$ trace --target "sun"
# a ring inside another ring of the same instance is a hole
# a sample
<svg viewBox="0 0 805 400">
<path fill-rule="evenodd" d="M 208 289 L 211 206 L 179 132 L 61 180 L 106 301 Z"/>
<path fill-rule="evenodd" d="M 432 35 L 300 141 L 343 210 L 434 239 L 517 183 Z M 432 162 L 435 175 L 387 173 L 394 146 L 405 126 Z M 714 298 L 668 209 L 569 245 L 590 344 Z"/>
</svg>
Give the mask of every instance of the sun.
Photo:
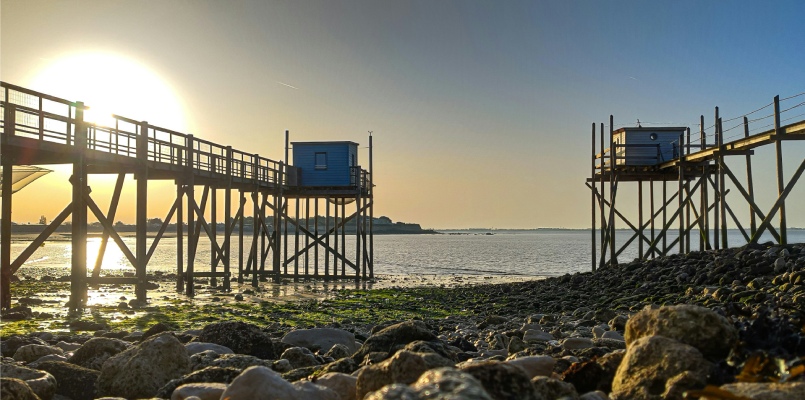
<svg viewBox="0 0 805 400">
<path fill-rule="evenodd" d="M 81 101 L 90 108 L 85 115 L 86 120 L 102 125 L 114 125 L 111 113 L 181 132 L 185 132 L 186 126 L 182 103 L 175 94 L 171 86 L 148 68 L 136 61 L 123 56 L 111 53 L 79 53 L 61 57 L 34 74 L 29 85 L 31 89 L 73 101 Z"/>
</svg>

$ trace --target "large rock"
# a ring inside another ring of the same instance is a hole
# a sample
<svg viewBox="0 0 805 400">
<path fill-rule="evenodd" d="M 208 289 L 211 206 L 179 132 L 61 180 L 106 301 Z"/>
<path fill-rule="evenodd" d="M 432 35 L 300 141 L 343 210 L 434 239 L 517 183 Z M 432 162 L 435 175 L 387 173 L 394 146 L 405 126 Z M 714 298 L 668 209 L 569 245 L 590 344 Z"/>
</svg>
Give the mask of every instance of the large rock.
<svg viewBox="0 0 805 400">
<path fill-rule="evenodd" d="M 342 400 L 356 400 L 357 377 L 343 373 L 333 372 L 326 373 L 316 378 L 313 382 L 318 385 L 328 388 L 339 394 Z"/>
<path fill-rule="evenodd" d="M 318 351 L 322 354 L 328 351 L 336 344 L 341 344 L 347 347 L 350 355 L 359 349 L 355 341 L 354 334 L 341 329 L 331 328 L 317 328 L 313 329 L 300 329 L 289 332 L 280 341 L 294 346 L 305 347 L 314 351 Z"/>
<path fill-rule="evenodd" d="M 160 388 L 171 380 L 190 372 L 190 361 L 185 348 L 171 333 L 163 333 L 152 337 L 133 347 L 107 360 L 104 364 L 97 382 L 98 396 L 117 396 L 129 398 L 146 398 L 154 396 Z"/>
<path fill-rule="evenodd" d="M 44 400 L 48 400 L 52 398 L 56 391 L 57 380 L 50 373 L 21 366 L 4 363 L 0 367 L 0 376 L 7 378 L 14 378 L 24 381 L 31 390 L 40 398 Z"/>
<path fill-rule="evenodd" d="M 82 367 L 71 363 L 60 361 L 45 361 L 38 364 L 38 369 L 45 371 L 53 375 L 58 383 L 56 389 L 56 393 L 70 398 L 74 400 L 93 400 L 96 396 L 95 384 L 100 373 L 96 370 Z"/>
<path fill-rule="evenodd" d="M 788 383 L 733 383 L 724 385 L 719 388 L 733 394 L 738 398 L 745 398 L 755 400 L 778 400 L 801 399 L 805 399 L 805 382 L 792 382 Z M 724 397 L 715 398 L 713 397 L 706 396 L 699 398 L 702 400 L 719 400 Z"/>
<path fill-rule="evenodd" d="M 434 353 L 417 353 L 403 350 L 398 352 L 392 357 L 377 364 L 368 366 L 359 371 L 357 378 L 357 398 L 361 399 L 367 394 L 380 389 L 384 386 L 395 383 L 409 384 L 413 383 L 426 371 L 433 368 L 447 366 L 454 366 L 453 362 Z"/>
<path fill-rule="evenodd" d="M 270 360 L 265 360 L 252 356 L 240 354 L 220 354 L 213 351 L 206 351 L 190 355 L 191 370 L 198 370 L 212 366 L 226 368 L 233 368 L 242 371 L 251 366 L 263 366 L 271 368 L 274 362 Z"/>
<path fill-rule="evenodd" d="M 622 360 L 612 383 L 612 396 L 613 400 L 624 399 L 644 400 L 677 399 L 682 400 L 682 391 L 690 389 L 696 389 L 704 386 L 712 366 L 695 347 L 661 336 L 648 336 L 636 340 L 629 346 Z"/>
<path fill-rule="evenodd" d="M 726 357 L 738 338 L 737 331 L 725 318 L 706 308 L 690 305 L 680 305 L 662 307 L 655 309 L 645 309 L 635 315 L 628 321 L 624 335 L 627 347 L 642 337 L 658 335 L 673 339 L 697 348 L 706 358 L 713 360 L 722 359 Z"/>
<path fill-rule="evenodd" d="M 573 384 L 546 376 L 538 376 L 531 379 L 531 381 L 537 393 L 538 397 L 545 399 L 557 399 L 561 398 L 569 400 L 577 400 L 579 396 Z"/>
<path fill-rule="evenodd" d="M 437 368 L 425 372 L 411 387 L 401 384 L 395 384 L 386 386 L 381 389 L 370 394 L 365 400 L 407 400 L 428 399 L 451 400 L 493 400 L 494 398 L 489 395 L 479 381 L 469 374 L 452 368 Z"/>
<path fill-rule="evenodd" d="M 308 348 L 302 347 L 292 347 L 285 350 L 280 357 L 281 359 L 285 359 L 289 361 L 293 369 L 314 366 L 321 365 L 316 358 Z"/>
<path fill-rule="evenodd" d="M 505 361 L 506 364 L 517 366 L 525 371 L 529 379 L 539 376 L 551 376 L 556 362 L 554 358 L 550 356 L 526 356 Z"/>
<path fill-rule="evenodd" d="M 235 400 L 340 400 L 339 395 L 331 390 L 308 381 L 292 384 L 284 379 L 277 373 L 265 367 L 255 366 L 247 369 L 233 380 L 221 396 L 222 399 Z"/>
<path fill-rule="evenodd" d="M 69 362 L 83 367 L 97 370 L 101 369 L 105 361 L 129 348 L 130 344 L 122 340 L 102 337 L 97 337 L 88 340 L 78 349 L 74 353 L 72 357 L 68 360 Z"/>
<path fill-rule="evenodd" d="M 53 346 L 36 344 L 29 344 L 20 347 L 14 354 L 13 358 L 17 361 L 28 363 L 48 355 L 62 355 L 63 351 L 61 348 Z"/>
<path fill-rule="evenodd" d="M 205 342 L 214 343 L 231 349 L 234 353 L 250 355 L 263 359 L 275 359 L 276 357 L 273 344 L 270 337 L 255 325 L 237 321 L 227 321 L 218 323 L 210 324 L 204 327 L 197 339 L 200 342 Z"/>
<path fill-rule="evenodd" d="M 539 400 L 529 377 L 524 370 L 517 366 L 497 361 L 483 361 L 477 362 L 466 363 L 460 366 L 460 369 L 476 378 L 483 386 L 492 399 L 497 400 L 521 399 L 522 400 Z"/>
<path fill-rule="evenodd" d="M 47 342 L 38 337 L 28 336 L 12 336 L 8 338 L 0 341 L 0 352 L 3 357 L 12 357 L 20 347 L 31 344 L 47 345 Z"/>
<path fill-rule="evenodd" d="M 360 348 L 352 357 L 360 363 L 366 355 L 375 352 L 385 352 L 391 354 L 402 348 L 409 343 L 419 340 L 428 341 L 438 339 L 427 327 L 422 321 L 412 320 L 389 326 L 379 331 L 367 339 Z"/>
<path fill-rule="evenodd" d="M 178 387 L 188 384 L 199 383 L 216 383 L 227 384 L 233 381 L 242 371 L 234 368 L 208 367 L 170 381 L 160 388 L 155 397 L 162 398 L 170 398 Z"/>
<path fill-rule="evenodd" d="M 4 399 L 25 400 L 41 400 L 23 380 L 2 376 L 4 377 L 0 377 L 0 398 Z"/>
<path fill-rule="evenodd" d="M 184 400 L 190 397 L 195 397 L 201 400 L 218 400 L 226 389 L 227 385 L 220 383 L 191 383 L 180 386 L 176 389 L 171 396 L 171 400 Z"/>
</svg>

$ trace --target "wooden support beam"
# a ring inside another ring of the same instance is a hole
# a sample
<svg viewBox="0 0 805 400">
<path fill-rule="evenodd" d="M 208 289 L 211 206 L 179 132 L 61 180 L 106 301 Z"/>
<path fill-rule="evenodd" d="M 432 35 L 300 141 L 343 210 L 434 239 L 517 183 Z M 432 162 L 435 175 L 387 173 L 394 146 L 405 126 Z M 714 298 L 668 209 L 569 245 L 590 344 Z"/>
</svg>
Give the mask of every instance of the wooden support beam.
<svg viewBox="0 0 805 400">
<path fill-rule="evenodd" d="M 184 188 L 180 181 L 176 181 L 177 189 L 176 193 L 177 205 L 176 227 L 177 231 L 177 256 L 176 260 L 177 264 L 177 275 L 176 290 L 180 293 L 184 291 L 184 268 L 183 264 L 184 260 L 184 217 L 183 212 L 184 208 L 183 204 Z"/>
<path fill-rule="evenodd" d="M 69 302 L 69 310 L 74 311 L 82 310 L 86 301 L 87 293 L 86 281 L 87 225 L 87 206 L 84 195 L 87 190 L 87 177 L 85 157 L 85 153 L 87 146 L 87 134 L 88 126 L 83 120 L 84 106 L 82 102 L 77 102 L 76 107 L 75 136 L 73 150 L 73 174 L 71 178 L 74 209 L 72 215 L 72 235 L 71 239 L 72 245 L 71 268 L 71 294 Z"/>
<path fill-rule="evenodd" d="M 0 216 L 0 309 L 7 309 L 11 307 L 11 278 L 13 274 L 11 260 L 11 239 L 12 217 L 12 191 L 13 177 L 12 177 L 14 161 L 12 155 L 5 153 L 0 158 L 2 166 L 2 186 L 0 193 L 2 204 Z M 16 106 L 5 101 L 4 105 L 4 130 L 0 138 L 0 149 L 7 148 L 9 138 L 15 134 L 16 112 Z"/>
<path fill-rule="evenodd" d="M 750 207 L 753 212 L 752 215 L 758 215 L 763 221 L 766 217 L 765 214 L 762 212 L 748 192 L 745 190 L 736 177 L 729 168 L 724 164 L 724 172 L 728 178 L 729 177 L 736 188 L 743 197 Z M 779 233 L 772 227 L 770 226 L 768 227 L 770 234 L 779 242 L 781 241 Z M 752 234 L 753 238 L 757 231 L 757 230 Z"/>
<path fill-rule="evenodd" d="M 36 238 L 23 250 L 11 264 L 10 270 L 11 275 L 15 274 L 37 249 L 39 249 L 45 241 L 66 219 L 72 212 L 72 202 L 64 208 Z"/>
<path fill-rule="evenodd" d="M 116 231 L 112 223 L 106 217 L 91 197 L 86 193 L 82 200 L 102 225 L 109 233 L 111 237 L 132 266 L 136 266 L 137 262 L 136 257 L 130 250 Z M 75 213 L 75 208 L 72 212 Z"/>
<path fill-rule="evenodd" d="M 121 173 L 118 176 L 110 203 L 108 214 L 108 219 L 114 221 L 116 212 L 119 202 L 119 200 L 125 178 L 125 174 Z M 95 277 L 99 276 L 109 237 L 109 234 L 104 230 L 95 264 L 92 272 L 92 276 Z"/>
<path fill-rule="evenodd" d="M 167 214 L 156 235 L 153 239 L 149 248 L 146 254 L 146 260 L 145 264 L 147 265 L 154 253 L 159 242 L 167 229 L 174 214 L 181 203 L 181 198 L 177 198 L 174 202 L 171 208 Z"/>
<path fill-rule="evenodd" d="M 771 219 L 774 217 L 778 210 L 781 210 L 785 203 L 786 198 L 796 184 L 805 169 L 805 159 L 804 159 L 787 185 L 786 185 L 766 217 L 764 218 L 759 227 L 758 230 L 752 238 L 752 243 L 756 243 L 764 231 L 771 228 Z M 780 234 L 780 244 L 785 244 L 785 237 L 781 228 Z M 780 228 L 786 227 L 784 225 Z"/>
</svg>

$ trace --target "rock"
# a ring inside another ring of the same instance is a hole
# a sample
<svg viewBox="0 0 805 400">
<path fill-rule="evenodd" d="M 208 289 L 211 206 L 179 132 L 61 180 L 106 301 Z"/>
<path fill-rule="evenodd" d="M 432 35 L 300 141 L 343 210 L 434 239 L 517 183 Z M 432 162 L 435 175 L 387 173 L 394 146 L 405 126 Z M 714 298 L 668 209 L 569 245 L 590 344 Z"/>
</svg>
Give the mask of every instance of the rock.
<svg viewBox="0 0 805 400">
<path fill-rule="evenodd" d="M 738 397 L 746 398 L 756 400 L 777 400 L 800 399 L 805 398 L 805 382 L 792 382 L 788 383 L 737 383 L 725 384 L 719 388 L 731 393 Z M 702 396 L 700 400 L 721 400 L 708 396 Z"/>
<path fill-rule="evenodd" d="M 417 340 L 407 344 L 403 349 L 408 351 L 420 353 L 434 353 L 452 361 L 458 361 L 457 356 L 455 351 L 438 340 L 429 341 Z"/>
<path fill-rule="evenodd" d="M 401 384 L 393 384 L 391 385 L 387 385 L 380 389 L 368 395 L 363 400 L 417 400 L 421 398 L 417 393 L 407 385 Z"/>
<path fill-rule="evenodd" d="M 242 371 L 251 366 L 263 366 L 271 368 L 274 362 L 270 360 L 265 360 L 252 356 L 237 354 L 219 354 L 212 351 L 204 351 L 190 356 L 191 369 L 195 371 L 211 366 L 226 368 L 233 368 Z"/>
<path fill-rule="evenodd" d="M 610 329 L 616 331 L 624 331 L 626 325 L 629 319 L 627 316 L 621 315 L 617 315 L 611 319 L 608 323 Z"/>
<path fill-rule="evenodd" d="M 323 368 L 320 366 L 307 366 L 309 367 L 304 367 L 293 369 L 290 371 L 282 374 L 282 378 L 290 382 L 294 382 L 309 378 Z"/>
<path fill-rule="evenodd" d="M 302 347 L 292 347 L 285 350 L 280 357 L 282 359 L 287 359 L 291 364 L 292 368 L 299 368 L 320 365 L 316 358 L 309 349 Z"/>
<path fill-rule="evenodd" d="M 681 391 L 687 389 L 696 389 L 704 386 L 712 366 L 695 347 L 661 336 L 646 336 L 635 340 L 629 346 L 612 382 L 612 399 L 682 399 Z"/>
<path fill-rule="evenodd" d="M 56 392 L 56 387 L 57 381 L 52 375 L 44 371 L 37 370 L 21 366 L 3 363 L 0 367 L 0 376 L 7 378 L 13 378 L 21 380 L 42 400 L 50 400 Z"/>
<path fill-rule="evenodd" d="M 97 382 L 98 395 L 105 396 L 119 396 L 128 398 L 151 397 L 164 385 L 170 381 L 190 372 L 190 360 L 185 348 L 172 334 L 165 332 L 149 338 L 137 345 L 122 352 L 107 360 L 104 364 Z"/>
<path fill-rule="evenodd" d="M 562 343 L 562 348 L 566 350 L 577 350 L 590 348 L 595 346 L 592 340 L 588 338 L 576 337 L 566 338 Z"/>
<path fill-rule="evenodd" d="M 171 400 L 185 400 L 192 396 L 194 396 L 201 400 L 219 400 L 227 387 L 227 385 L 222 383 L 189 383 L 181 386 L 176 389 L 171 396 Z"/>
<path fill-rule="evenodd" d="M 4 339 L 0 342 L 0 351 L 3 357 L 13 357 L 16 352 L 20 347 L 31 344 L 47 345 L 47 342 L 38 337 L 22 336 L 11 336 L 10 338 Z"/>
<path fill-rule="evenodd" d="M 539 330 L 534 329 L 530 329 L 525 332 L 523 338 L 524 341 L 529 343 L 534 342 L 547 342 L 555 339 L 554 336 L 549 333 Z"/>
<path fill-rule="evenodd" d="M 642 337 L 658 335 L 679 341 L 697 348 L 704 356 L 712 360 L 722 359 L 726 357 L 738 338 L 737 331 L 725 318 L 706 308 L 690 305 L 680 305 L 663 307 L 656 309 L 645 309 L 632 317 L 626 325 L 625 338 L 627 346 Z"/>
<path fill-rule="evenodd" d="M 230 348 L 235 353 L 249 355 L 264 359 L 275 359 L 276 356 L 271 338 L 263 332 L 257 326 L 237 321 L 230 321 L 210 324 L 204 327 L 197 339 L 201 342 L 206 342 L 213 343 Z"/>
<path fill-rule="evenodd" d="M 501 316 L 494 315 L 486 318 L 476 327 L 479 329 L 484 329 L 490 326 L 494 326 L 504 324 L 508 322 L 508 318 Z"/>
<path fill-rule="evenodd" d="M 212 343 L 198 342 L 191 342 L 184 345 L 189 356 L 191 355 L 205 351 L 212 351 L 218 354 L 233 354 L 233 351 L 227 347 Z"/>
<path fill-rule="evenodd" d="M 79 349 L 75 351 L 72 357 L 68 361 L 71 363 L 90 369 L 100 370 L 106 360 L 130 347 L 128 343 L 118 339 L 104 338 L 93 338 L 85 342 Z"/>
<path fill-rule="evenodd" d="M 490 400 L 494 399 L 486 391 L 478 380 L 469 374 L 452 368 L 437 368 L 426 372 L 410 387 L 400 384 L 389 385 L 369 395 L 365 400 L 414 400 L 419 399 L 460 400 Z"/>
<path fill-rule="evenodd" d="M 375 365 L 371 365 L 360 370 L 357 377 L 357 398 L 361 399 L 369 393 L 379 389 L 386 385 L 397 383 L 410 384 L 416 381 L 422 373 L 432 368 L 444 366 L 454 366 L 453 362 L 438 355 L 433 353 L 417 353 L 403 350 L 396 353 L 394 356 Z"/>
<path fill-rule="evenodd" d="M 594 391 L 583 394 L 579 398 L 579 400 L 610 400 L 609 395 L 608 397 L 606 393 L 602 391 Z"/>
<path fill-rule="evenodd" d="M 526 356 L 505 361 L 504 363 L 518 367 L 525 371 L 526 375 L 531 379 L 537 376 L 551 376 L 556 362 L 554 358 L 550 356 Z"/>
<path fill-rule="evenodd" d="M 0 398 L 4 399 L 25 400 L 41 400 L 24 381 L 19 379 L 4 376 L 0 378 Z"/>
<path fill-rule="evenodd" d="M 360 348 L 352 357 L 360 363 L 367 354 L 374 352 L 386 352 L 391 354 L 411 342 L 418 340 L 428 341 L 438 339 L 427 327 L 422 321 L 413 320 L 389 326 L 379 331 L 367 339 Z"/>
<path fill-rule="evenodd" d="M 339 395 L 327 388 L 308 382 L 292 384 L 282 378 L 279 374 L 265 367 L 255 366 L 247 369 L 233 380 L 221 396 L 222 399 L 235 400 L 303 400 L 307 399 L 314 400 L 339 400 Z"/>
<path fill-rule="evenodd" d="M 29 367 L 35 369 L 39 369 L 38 366 L 42 363 L 48 361 L 62 361 L 67 362 L 68 358 L 62 355 L 51 354 L 42 357 L 32 362 L 25 364 Z"/>
<path fill-rule="evenodd" d="M 527 347 L 526 343 L 523 340 L 516 336 L 513 336 L 510 340 L 508 345 L 507 352 L 510 354 L 514 354 L 521 351 L 526 349 Z"/>
<path fill-rule="evenodd" d="M 155 397 L 162 398 L 170 398 L 178 387 L 188 384 L 201 383 L 213 383 L 228 384 L 243 371 L 232 368 L 208 367 L 172 380 L 167 383 L 158 390 Z"/>
<path fill-rule="evenodd" d="M 313 381 L 316 384 L 330 389 L 339 394 L 342 400 L 356 400 L 357 377 L 343 373 L 332 372 L 330 373 L 326 373 L 320 376 Z"/>
<path fill-rule="evenodd" d="M 538 399 L 537 395 L 534 388 L 531 384 L 529 377 L 524 370 L 517 366 L 495 361 L 483 361 L 462 365 L 460 369 L 476 378 L 482 385 L 491 398 L 496 400 L 511 399 Z"/>
<path fill-rule="evenodd" d="M 625 340 L 624 336 L 619 333 L 615 331 L 605 331 L 601 337 L 601 338 L 606 339 L 612 339 L 621 341 L 625 341 Z"/>
<path fill-rule="evenodd" d="M 324 357 L 330 357 L 335 360 L 338 360 L 346 357 L 350 357 L 353 353 L 349 349 L 348 347 L 342 344 L 335 344 L 325 353 Z"/>
<path fill-rule="evenodd" d="M 305 347 L 314 351 L 318 350 L 322 353 L 329 351 L 334 345 L 338 344 L 345 345 L 350 355 L 359 349 L 355 341 L 354 334 L 341 329 L 331 328 L 317 328 L 313 329 L 300 329 L 289 332 L 281 339 L 281 342 L 300 347 Z"/>
<path fill-rule="evenodd" d="M 564 382 L 560 380 L 552 378 L 548 376 L 536 376 L 531 379 L 531 381 L 539 398 L 548 399 L 557 399 L 559 398 L 577 400 L 579 397 L 575 388 L 572 384 Z"/>
<path fill-rule="evenodd" d="M 26 363 L 34 361 L 44 356 L 53 354 L 62 355 L 63 351 L 61 348 L 53 346 L 36 344 L 29 344 L 20 347 L 15 353 L 13 357 L 16 361 L 20 361 Z"/>
<path fill-rule="evenodd" d="M 64 351 L 68 352 L 70 351 L 74 351 L 80 348 L 82 345 L 78 343 L 69 343 L 62 341 L 60 341 L 55 344 L 55 346 L 60 348 Z"/>
<path fill-rule="evenodd" d="M 100 373 L 96 370 L 82 367 L 71 363 L 60 361 L 47 361 L 39 364 L 38 368 L 51 374 L 58 383 L 56 389 L 56 394 L 62 395 L 70 398 L 74 400 L 93 400 L 96 396 L 95 384 Z"/>
<path fill-rule="evenodd" d="M 325 372 L 339 372 L 349 374 L 351 374 L 358 369 L 357 363 L 351 358 L 342 358 L 324 366 L 321 370 Z M 277 370 L 276 368 L 273 369 Z"/>
</svg>

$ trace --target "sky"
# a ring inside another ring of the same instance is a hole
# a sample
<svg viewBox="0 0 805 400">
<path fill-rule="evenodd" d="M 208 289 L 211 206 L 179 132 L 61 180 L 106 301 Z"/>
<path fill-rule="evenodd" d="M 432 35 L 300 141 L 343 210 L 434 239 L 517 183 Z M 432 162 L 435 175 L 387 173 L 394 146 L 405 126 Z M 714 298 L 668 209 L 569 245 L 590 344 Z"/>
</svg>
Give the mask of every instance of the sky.
<svg viewBox="0 0 805 400">
<path fill-rule="evenodd" d="M 685 126 L 697 131 L 700 114 L 710 127 L 716 105 L 724 117 L 737 117 L 770 103 L 775 95 L 786 97 L 805 92 L 804 4 L 800 1 L 659 1 L 229 1 L 1 0 L 0 5 L 0 80 L 84 103 L 97 110 L 144 121 L 278 160 L 283 157 L 284 132 L 289 129 L 292 141 L 349 140 L 360 143 L 359 164 L 368 165 L 368 131 L 373 131 L 376 214 L 430 228 L 584 228 L 590 226 L 590 193 L 584 182 L 590 173 L 591 123 L 606 123 L 613 114 L 616 128 L 635 124 Z M 13 219 L 17 222 L 37 222 L 41 214 L 53 218 L 70 200 L 69 168 L 56 166 L 56 171 L 14 195 Z M 773 150 L 762 149 L 755 164 L 759 204 L 766 211 L 776 199 Z M 789 199 L 788 225 L 804 227 L 805 185 L 800 183 Z M 786 181 L 805 156 L 803 142 L 784 145 Z M 114 177 L 90 177 L 94 197 L 108 198 Z M 149 216 L 164 216 L 173 199 L 157 195 L 149 204 Z M 134 222 L 133 196 L 125 196 L 116 219 Z M 634 216 L 634 188 L 623 184 L 623 211 Z M 169 181 L 151 184 L 151 191 L 172 190 Z M 789 100 L 792 105 L 805 100 L 802 96 Z"/>
</svg>

